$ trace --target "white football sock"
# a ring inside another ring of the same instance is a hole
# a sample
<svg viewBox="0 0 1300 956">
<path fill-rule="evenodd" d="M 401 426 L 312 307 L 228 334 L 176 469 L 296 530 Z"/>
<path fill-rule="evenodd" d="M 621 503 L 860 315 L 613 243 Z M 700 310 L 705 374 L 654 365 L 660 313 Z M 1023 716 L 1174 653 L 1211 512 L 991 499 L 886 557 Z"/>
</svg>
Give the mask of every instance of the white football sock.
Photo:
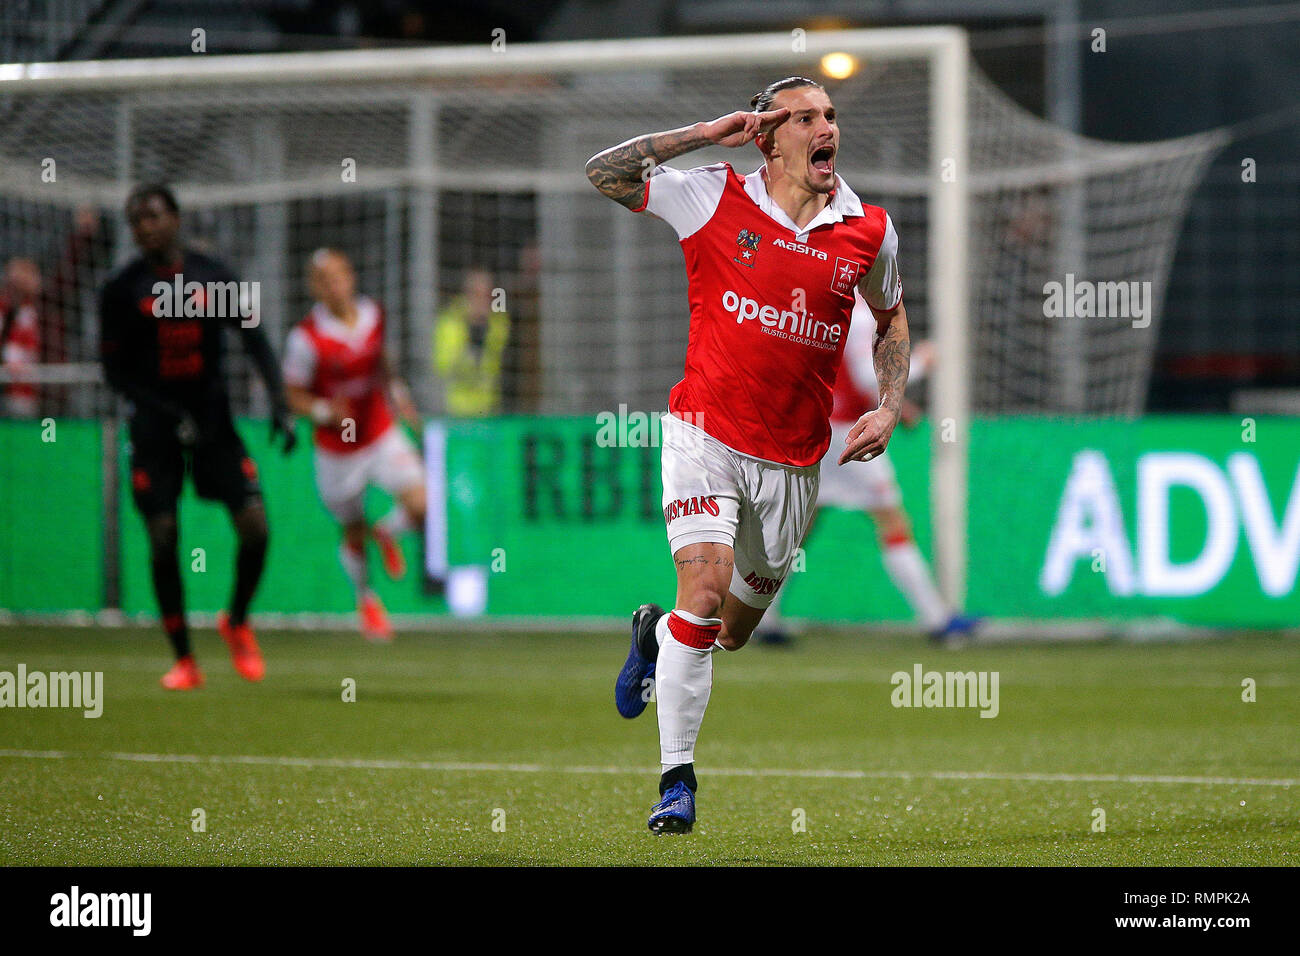
<svg viewBox="0 0 1300 956">
<path fill-rule="evenodd" d="M 364 547 L 358 550 L 351 548 L 345 540 L 340 546 L 339 555 L 341 563 L 358 596 L 363 595 L 367 587 L 367 565 Z"/>
<path fill-rule="evenodd" d="M 396 538 L 413 526 L 405 507 L 398 502 L 377 524 L 392 537 Z"/>
<path fill-rule="evenodd" d="M 658 645 L 662 647 L 669 634 L 668 624 L 671 612 L 662 615 L 656 623 L 655 631 L 655 635 Z"/>
<path fill-rule="evenodd" d="M 656 706 L 660 736 L 662 768 L 665 772 L 673 767 L 693 762 L 695 745 L 710 695 L 712 682 L 712 650 L 722 620 L 701 618 L 684 611 L 675 610 L 664 617 L 678 616 L 680 631 L 701 638 L 710 631 L 715 639 L 708 647 L 694 647 L 681 642 L 671 632 L 660 646 L 656 669 Z"/>
<path fill-rule="evenodd" d="M 658 621 L 655 628 L 655 635 L 658 646 L 662 646 L 670 632 L 668 625 L 672 611 L 661 616 Z M 715 641 L 713 645 L 709 648 L 710 653 L 715 653 L 724 650 L 720 643 Z M 702 619 L 692 616 L 691 619 L 697 621 L 707 619 Z"/>
<path fill-rule="evenodd" d="M 951 612 L 938 592 L 926 562 L 914 541 L 908 541 L 887 545 L 884 550 L 883 563 L 892 582 L 903 594 L 924 627 L 930 631 L 938 630 L 948 622 Z"/>
</svg>

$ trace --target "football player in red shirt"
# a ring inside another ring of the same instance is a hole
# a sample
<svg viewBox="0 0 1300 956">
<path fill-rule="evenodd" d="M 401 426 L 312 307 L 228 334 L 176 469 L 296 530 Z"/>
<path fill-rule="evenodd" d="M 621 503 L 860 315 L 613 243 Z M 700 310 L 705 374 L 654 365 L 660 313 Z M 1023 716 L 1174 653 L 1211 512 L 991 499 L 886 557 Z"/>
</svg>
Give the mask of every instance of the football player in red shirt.
<svg viewBox="0 0 1300 956">
<path fill-rule="evenodd" d="M 590 158 L 586 173 L 596 189 L 633 211 L 647 211 L 671 224 L 685 253 L 691 318 L 684 377 L 672 390 L 662 433 L 663 502 L 670 547 L 677 570 L 677 597 L 671 613 L 647 603 L 634 614 L 631 650 L 616 683 L 616 703 L 622 716 L 635 717 L 644 709 L 654 677 L 661 750 L 660 800 L 648 820 L 652 833 L 687 833 L 695 820 L 694 749 L 712 685 L 712 651 L 743 648 L 784 579 L 815 510 L 820 460 L 829 446 L 833 388 L 852 314 L 855 289 L 866 299 L 875 322 L 879 406 L 860 417 L 848 433 L 838 461 L 866 460 L 883 452 L 899 419 L 909 360 L 909 336 L 896 259 L 897 235 L 885 210 L 862 203 L 835 172 L 840 137 L 834 105 L 819 83 L 789 76 L 753 97 L 753 112 L 740 111 L 680 129 L 637 137 Z M 706 146 L 741 147 L 753 141 L 763 156 L 762 166 L 743 176 L 725 163 L 680 170 L 664 164 L 681 154 Z"/>
<path fill-rule="evenodd" d="M 405 574 L 405 560 L 396 539 L 403 531 L 423 529 L 426 496 L 423 465 L 416 447 L 395 421 L 394 406 L 411 426 L 418 429 L 418 415 L 406 387 L 392 373 L 384 349 L 384 312 L 378 302 L 356 293 L 356 275 L 347 256 L 334 249 L 320 249 L 311 257 L 308 268 L 310 289 L 318 302 L 288 336 L 283 371 L 290 407 L 314 422 L 315 474 L 322 502 L 344 529 L 339 558 L 354 587 L 362 633 L 368 640 L 389 641 L 393 631 L 384 607 L 367 582 L 366 540 L 373 536 L 380 548 L 386 571 L 395 579 Z M 374 525 L 367 522 L 363 506 L 365 490 L 373 483 L 398 499 L 389 514 Z"/>
</svg>

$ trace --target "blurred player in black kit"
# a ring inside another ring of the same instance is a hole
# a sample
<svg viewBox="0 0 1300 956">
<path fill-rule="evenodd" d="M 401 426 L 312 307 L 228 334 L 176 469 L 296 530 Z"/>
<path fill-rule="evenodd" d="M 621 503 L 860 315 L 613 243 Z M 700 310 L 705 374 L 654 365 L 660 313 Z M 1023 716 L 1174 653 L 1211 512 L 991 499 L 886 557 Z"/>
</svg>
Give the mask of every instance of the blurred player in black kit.
<svg viewBox="0 0 1300 956">
<path fill-rule="evenodd" d="M 230 608 L 218 616 L 218 626 L 238 672 L 249 681 L 261 681 L 266 669 L 246 613 L 262 574 L 268 541 L 268 525 L 256 468 L 234 426 L 223 364 L 225 327 L 236 331 L 265 384 L 272 403 L 272 436 L 281 438 L 287 455 L 296 442 L 278 363 L 249 306 L 256 300 L 222 263 L 179 244 L 180 211 L 172 190 L 163 185 L 142 185 L 130 192 L 124 209 L 140 254 L 108 280 L 100 295 L 102 360 L 108 385 L 128 400 L 132 493 L 148 529 L 154 586 L 164 627 L 176 655 L 176 664 L 160 681 L 167 690 L 190 690 L 201 686 L 204 678 L 192 654 L 184 608 L 178 550 L 177 501 L 187 469 L 200 497 L 222 502 L 229 510 L 239 542 Z"/>
</svg>

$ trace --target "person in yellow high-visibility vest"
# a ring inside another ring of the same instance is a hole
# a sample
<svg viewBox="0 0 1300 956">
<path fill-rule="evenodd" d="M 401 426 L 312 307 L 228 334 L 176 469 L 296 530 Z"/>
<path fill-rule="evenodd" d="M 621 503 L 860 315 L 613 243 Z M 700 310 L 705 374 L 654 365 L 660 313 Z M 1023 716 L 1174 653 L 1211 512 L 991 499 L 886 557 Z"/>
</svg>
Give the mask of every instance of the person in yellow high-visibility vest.
<svg viewBox="0 0 1300 956">
<path fill-rule="evenodd" d="M 502 361 L 510 333 L 510 317 L 504 309 L 504 295 L 494 288 L 491 274 L 483 268 L 470 268 L 465 275 L 463 294 L 453 299 L 438 315 L 433 335 L 433 367 L 445 384 L 445 413 L 460 417 L 477 417 L 495 414 L 500 410 Z"/>
</svg>

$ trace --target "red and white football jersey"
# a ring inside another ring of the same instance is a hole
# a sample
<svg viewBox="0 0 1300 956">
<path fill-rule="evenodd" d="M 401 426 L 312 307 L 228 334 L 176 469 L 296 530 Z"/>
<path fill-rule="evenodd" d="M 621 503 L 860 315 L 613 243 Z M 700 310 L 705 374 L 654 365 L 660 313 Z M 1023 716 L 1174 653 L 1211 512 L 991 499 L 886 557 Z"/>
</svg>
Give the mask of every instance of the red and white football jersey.
<svg viewBox="0 0 1300 956">
<path fill-rule="evenodd" d="M 836 377 L 830 421 L 835 424 L 856 422 L 863 414 L 876 408 L 879 402 L 879 387 L 874 365 L 875 319 L 859 294 L 855 303 L 852 323 L 847 337 L 841 366 Z"/>
<path fill-rule="evenodd" d="M 724 163 L 684 170 L 658 165 L 648 182 L 645 210 L 671 224 L 680 239 L 687 267 L 691 321 L 683 379 L 671 390 L 669 409 L 741 454 L 782 464 L 808 466 L 819 462 L 829 445 L 833 387 L 851 320 L 857 283 L 865 277 L 870 304 L 883 311 L 896 307 L 903 294 L 897 266 L 897 235 L 884 209 L 863 204 L 840 178 L 823 212 L 802 228 L 797 227 L 767 193 L 765 166 L 744 177 Z"/>
<path fill-rule="evenodd" d="M 355 441 L 345 441 L 342 430 L 334 426 L 316 426 L 313 438 L 319 448 L 336 453 L 354 452 L 371 444 L 391 427 L 395 420 L 382 387 L 381 372 L 384 318 L 381 306 L 373 300 L 362 296 L 357 302 L 358 319 L 351 328 L 318 302 L 294 328 L 288 338 L 283 366 L 285 383 L 309 390 L 313 395 L 327 399 L 344 398 L 347 404 L 346 416 L 355 420 Z"/>
</svg>

